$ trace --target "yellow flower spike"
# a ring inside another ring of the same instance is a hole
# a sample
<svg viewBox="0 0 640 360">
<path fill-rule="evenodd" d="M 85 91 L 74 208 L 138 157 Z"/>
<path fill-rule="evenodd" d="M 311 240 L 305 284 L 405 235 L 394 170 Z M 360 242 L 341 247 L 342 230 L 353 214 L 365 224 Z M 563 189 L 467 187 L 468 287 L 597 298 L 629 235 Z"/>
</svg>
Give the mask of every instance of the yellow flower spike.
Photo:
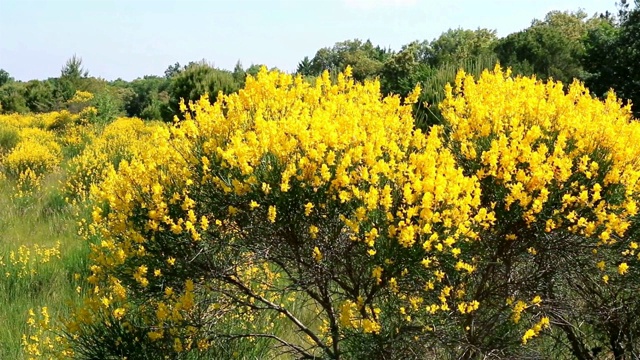
<svg viewBox="0 0 640 360">
<path fill-rule="evenodd" d="M 313 257 L 315 261 L 320 262 L 323 258 L 323 256 L 318 247 L 316 245 L 313 250 Z"/>
<path fill-rule="evenodd" d="M 268 220 L 272 223 L 274 223 L 276 220 L 276 207 L 272 205 L 268 207 Z"/>
<path fill-rule="evenodd" d="M 534 305 L 539 305 L 542 301 L 541 297 L 537 295 L 532 299 L 531 304 Z"/>
<path fill-rule="evenodd" d="M 379 285 L 382 281 L 382 275 L 383 271 L 382 267 L 378 266 L 377 266 L 373 269 L 372 273 L 372 277 L 376 279 L 376 280 Z"/>
<path fill-rule="evenodd" d="M 352 67 L 349 65 L 348 64 L 343 73 L 345 78 L 351 78 L 352 76 Z"/>
<path fill-rule="evenodd" d="M 314 207 L 315 207 L 313 203 L 309 202 L 305 205 L 305 216 L 309 216 L 311 213 Z"/>
<path fill-rule="evenodd" d="M 317 226 L 313 225 L 312 224 L 309 228 L 309 234 L 310 234 L 312 239 L 316 239 L 319 232 L 319 228 Z"/>
</svg>

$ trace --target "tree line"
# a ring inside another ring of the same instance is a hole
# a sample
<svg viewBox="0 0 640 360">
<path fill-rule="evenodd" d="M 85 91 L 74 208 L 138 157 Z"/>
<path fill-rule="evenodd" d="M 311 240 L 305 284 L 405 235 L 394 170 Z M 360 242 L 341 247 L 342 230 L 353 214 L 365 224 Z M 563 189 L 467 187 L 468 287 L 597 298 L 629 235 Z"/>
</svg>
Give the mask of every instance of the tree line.
<svg viewBox="0 0 640 360">
<path fill-rule="evenodd" d="M 485 68 L 492 68 L 498 63 L 504 67 L 510 67 L 516 75 L 533 75 L 544 80 L 560 80 L 566 85 L 577 79 L 583 81 L 594 95 L 601 97 L 613 88 L 620 98 L 631 100 L 636 118 L 640 115 L 640 72 L 636 64 L 640 64 L 640 1 L 621 0 L 617 5 L 617 13 L 605 12 L 590 16 L 583 11 L 551 11 L 542 19 L 534 19 L 529 27 L 502 38 L 498 37 L 495 30 L 480 28 L 473 30 L 460 28 L 447 30 L 436 39 L 410 42 L 397 51 L 357 39 L 343 41 L 318 50 L 313 57 L 306 57 L 299 62 L 295 73 L 312 78 L 328 70 L 334 75 L 351 65 L 354 80 L 380 78 L 383 95 L 396 94 L 405 97 L 419 83 L 423 90 L 416 112 L 417 121 L 425 125 L 439 120 L 437 105 L 442 99 L 444 85 L 453 81 L 456 73 L 460 68 L 477 77 Z M 169 121 L 179 112 L 179 102 L 199 99 L 202 94 L 232 93 L 243 87 L 246 74 L 256 75 L 262 65 L 252 65 L 245 69 L 239 61 L 233 70 L 216 68 L 203 60 L 183 65 L 176 63 L 168 67 L 163 76 L 147 75 L 132 81 L 117 80 L 109 81 L 91 76 L 83 66 L 82 59 L 74 55 L 63 67 L 59 77 L 43 80 L 15 81 L 7 71 L 0 69 L 0 113 L 44 112 L 65 109 L 76 91 L 87 91 L 94 94 L 93 104 L 104 118 L 112 118 L 121 115 L 150 119 Z"/>
</svg>

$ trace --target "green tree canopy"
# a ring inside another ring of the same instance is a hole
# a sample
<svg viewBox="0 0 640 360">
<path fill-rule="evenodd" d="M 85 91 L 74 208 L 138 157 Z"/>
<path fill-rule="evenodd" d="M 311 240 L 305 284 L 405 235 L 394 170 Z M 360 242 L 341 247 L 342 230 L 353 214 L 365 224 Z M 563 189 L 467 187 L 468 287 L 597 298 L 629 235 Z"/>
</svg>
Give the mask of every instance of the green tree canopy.
<svg viewBox="0 0 640 360">
<path fill-rule="evenodd" d="M 0 86 L 2 86 L 7 83 L 13 81 L 13 79 L 7 71 L 3 69 L 0 69 Z"/>
<path fill-rule="evenodd" d="M 322 71 L 327 70 L 333 72 L 342 71 L 348 66 L 352 66 L 353 75 L 356 80 L 362 80 L 377 76 L 381 70 L 385 61 L 390 57 L 391 52 L 378 46 L 374 46 L 369 39 L 364 42 L 358 39 L 354 39 L 336 43 L 332 48 L 323 48 L 317 51 L 307 71 L 307 75 L 319 75 Z"/>
<path fill-rule="evenodd" d="M 461 64 L 469 59 L 488 54 L 493 52 L 493 48 L 497 39 L 496 31 L 487 29 L 470 30 L 459 28 L 457 29 L 451 29 L 441 34 L 441 36 L 430 43 L 427 52 L 428 60 L 432 66 L 438 66 L 444 64 Z"/>
<path fill-rule="evenodd" d="M 33 80 L 26 83 L 25 90 L 25 99 L 27 107 L 33 112 L 48 112 L 54 110 L 57 106 L 57 100 L 54 95 L 55 86 L 53 81 L 49 80 L 43 81 Z"/>
<path fill-rule="evenodd" d="M 587 14 L 581 11 L 575 12 L 568 12 L 552 11 L 542 20 L 534 20 L 529 28 L 510 35 L 500 40 L 496 47 L 496 52 L 502 64 L 513 68 L 517 72 L 529 75 L 534 74 L 543 79 L 553 78 L 566 84 L 572 82 L 574 78 L 583 79 L 585 74 L 581 61 L 585 48 L 582 40 L 588 33 L 590 27 L 598 26 L 594 19 L 587 20 Z"/>
<path fill-rule="evenodd" d="M 28 111 L 26 100 L 24 96 L 25 92 L 25 84 L 16 82 L 12 82 L 6 84 L 0 88 L 0 103 L 2 112 L 7 113 L 23 113 Z"/>
</svg>

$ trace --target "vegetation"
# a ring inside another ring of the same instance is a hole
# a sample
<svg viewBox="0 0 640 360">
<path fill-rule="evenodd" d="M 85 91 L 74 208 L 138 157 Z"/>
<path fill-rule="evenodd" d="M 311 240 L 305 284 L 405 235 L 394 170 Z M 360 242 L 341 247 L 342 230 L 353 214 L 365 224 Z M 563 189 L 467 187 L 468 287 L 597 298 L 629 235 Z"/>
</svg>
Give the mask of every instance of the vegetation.
<svg viewBox="0 0 640 360">
<path fill-rule="evenodd" d="M 639 89 L 640 6 L 622 1 L 619 13 L 589 17 L 581 12 L 552 12 L 523 31 L 499 39 L 492 30 L 451 29 L 432 41 L 413 42 L 396 51 L 358 40 L 343 41 L 302 60 L 295 75 L 256 65 L 245 69 L 239 62 L 232 71 L 214 68 L 205 61 L 171 65 L 163 76 L 146 76 L 130 82 L 92 78 L 79 57 L 72 56 L 57 78 L 19 82 L 0 69 L 0 207 L 0 316 L 7 325 L 0 333 L 0 358 L 67 359 L 299 359 L 482 359 L 486 358 L 631 359 L 640 357 L 639 282 L 640 125 L 636 120 Z"/>
</svg>

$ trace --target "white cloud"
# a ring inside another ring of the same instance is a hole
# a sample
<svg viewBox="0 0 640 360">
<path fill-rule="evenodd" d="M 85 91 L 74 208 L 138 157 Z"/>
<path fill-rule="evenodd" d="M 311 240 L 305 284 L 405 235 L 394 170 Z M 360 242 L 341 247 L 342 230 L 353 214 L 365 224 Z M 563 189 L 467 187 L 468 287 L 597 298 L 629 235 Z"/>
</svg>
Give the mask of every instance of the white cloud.
<svg viewBox="0 0 640 360">
<path fill-rule="evenodd" d="M 418 0 L 343 0 L 346 5 L 354 8 L 369 9 L 385 7 L 406 7 L 414 5 L 418 3 Z"/>
</svg>

